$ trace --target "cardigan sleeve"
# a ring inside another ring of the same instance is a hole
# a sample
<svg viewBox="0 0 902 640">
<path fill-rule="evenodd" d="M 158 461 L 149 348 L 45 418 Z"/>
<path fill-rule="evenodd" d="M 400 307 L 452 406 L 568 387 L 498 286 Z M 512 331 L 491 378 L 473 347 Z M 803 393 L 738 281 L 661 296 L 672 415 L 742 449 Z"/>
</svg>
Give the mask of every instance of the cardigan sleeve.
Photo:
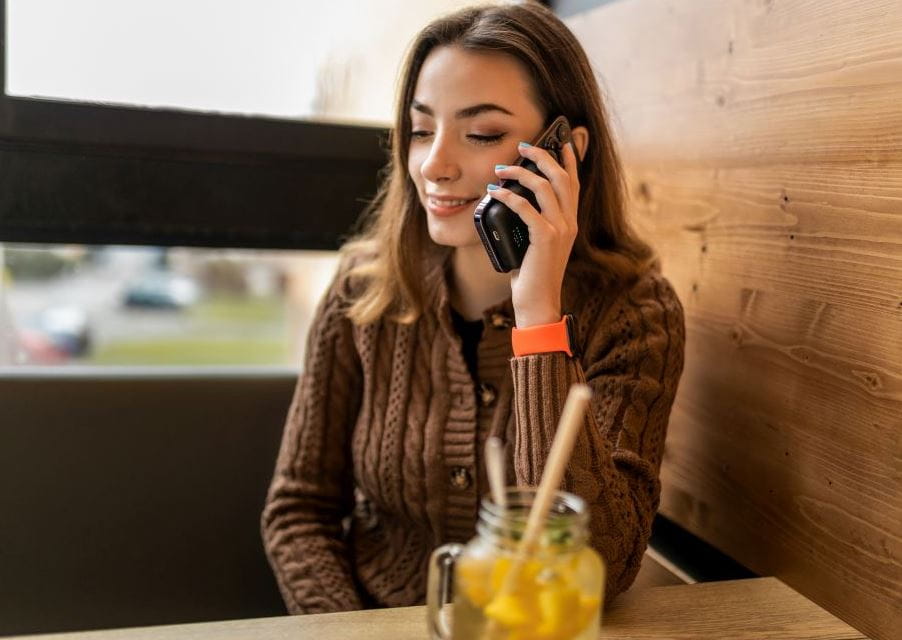
<svg viewBox="0 0 902 640">
<path fill-rule="evenodd" d="M 660 495 L 658 474 L 669 415 L 683 366 L 684 326 L 682 307 L 668 282 L 656 273 L 650 273 L 608 304 L 588 304 L 578 319 L 583 349 L 582 357 L 570 358 L 561 352 L 525 356 L 511 359 L 517 419 L 513 452 L 516 483 L 535 487 L 539 483 L 569 388 L 573 383 L 586 382 L 594 394 L 563 481 L 563 488 L 585 499 L 590 512 L 590 538 L 593 547 L 604 557 L 607 565 L 606 602 L 629 587 L 634 579 L 646 547 Z M 595 307 L 598 318 L 585 318 Z"/>
<path fill-rule="evenodd" d="M 290 613 L 319 613 L 362 608 L 351 569 L 347 547 L 342 535 L 342 521 L 353 508 L 353 485 L 349 452 L 351 432 L 359 411 L 362 383 L 362 372 L 353 339 L 351 323 L 345 316 L 339 273 L 320 303 L 308 334 L 303 373 L 299 378 L 289 410 L 274 474 L 263 511 L 261 526 L 266 554 L 275 574 L 281 592 Z"/>
</svg>

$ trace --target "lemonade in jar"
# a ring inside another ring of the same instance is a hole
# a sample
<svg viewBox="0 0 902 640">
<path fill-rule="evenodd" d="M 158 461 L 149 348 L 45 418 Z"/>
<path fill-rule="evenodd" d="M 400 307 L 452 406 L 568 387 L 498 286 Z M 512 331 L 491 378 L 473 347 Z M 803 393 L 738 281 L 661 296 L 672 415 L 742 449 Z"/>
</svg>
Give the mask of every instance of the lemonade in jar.
<svg viewBox="0 0 902 640">
<path fill-rule="evenodd" d="M 565 492 L 557 492 L 538 542 L 524 554 L 519 544 L 535 494 L 533 489 L 512 489 L 507 492 L 507 508 L 503 509 L 488 499 L 482 501 L 476 535 L 467 545 L 448 544 L 433 552 L 429 570 L 428 603 L 429 626 L 433 638 L 460 640 L 594 640 L 598 636 L 605 575 L 604 562 L 588 544 L 588 514 L 583 499 Z"/>
</svg>

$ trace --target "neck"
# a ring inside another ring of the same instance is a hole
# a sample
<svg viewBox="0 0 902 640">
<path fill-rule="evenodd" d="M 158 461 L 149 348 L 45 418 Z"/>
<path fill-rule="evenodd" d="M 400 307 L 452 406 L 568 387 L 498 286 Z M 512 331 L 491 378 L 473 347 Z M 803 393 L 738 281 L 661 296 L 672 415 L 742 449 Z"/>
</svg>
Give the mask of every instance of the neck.
<svg viewBox="0 0 902 640">
<path fill-rule="evenodd" d="M 467 320 L 480 319 L 484 310 L 511 297 L 511 278 L 509 274 L 495 272 L 481 244 L 455 248 L 451 261 L 452 275 L 452 288 L 450 294 L 451 305 Z"/>
</svg>

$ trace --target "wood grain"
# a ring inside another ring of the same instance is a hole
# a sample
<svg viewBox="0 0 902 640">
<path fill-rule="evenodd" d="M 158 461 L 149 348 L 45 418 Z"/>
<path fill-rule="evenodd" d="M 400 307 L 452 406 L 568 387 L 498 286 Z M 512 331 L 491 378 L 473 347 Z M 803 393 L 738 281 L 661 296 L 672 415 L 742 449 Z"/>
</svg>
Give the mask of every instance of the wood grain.
<svg viewBox="0 0 902 640">
<path fill-rule="evenodd" d="M 622 596 L 604 613 L 601 637 L 623 640 L 690 639 L 706 638 L 756 640 L 791 638 L 795 640 L 817 639 L 840 640 L 860 640 L 863 635 L 774 578 L 758 578 L 747 580 L 663 587 L 628 592 Z M 29 636 L 29 640 L 240 640 L 250 638 L 261 640 L 344 640 L 358 638 L 369 640 L 420 640 L 428 638 L 424 606 L 343 613 L 230 621 L 221 622 L 49 635 Z"/>
<path fill-rule="evenodd" d="M 838 640 L 858 639 L 866 637 L 775 578 L 752 579 L 655 588 L 627 592 L 604 614 L 601 637 L 622 640 L 650 640 L 658 638 L 695 640 L 705 638 L 755 640 L 792 638 L 796 640 L 811 638 Z"/>
<path fill-rule="evenodd" d="M 629 158 L 683 166 L 684 162 L 713 167 L 847 161 L 878 163 L 898 156 L 902 134 L 902 111 L 897 106 L 899 79 L 902 74 L 902 11 L 897 0 L 872 0 L 850 3 L 839 0 L 694 0 L 625 0 L 567 19 L 589 53 L 614 112 L 621 120 L 620 132 Z"/>
<path fill-rule="evenodd" d="M 172 625 L 46 635 L 18 636 L 30 640 L 249 640 L 347 640 L 355 638 L 370 640 L 399 640 L 428 638 L 425 607 L 409 607 L 341 613 L 249 619 L 179 625 Z"/>
<path fill-rule="evenodd" d="M 657 247 L 665 271 L 685 305 L 687 325 L 686 367 L 671 421 L 663 468 L 662 512 L 759 573 L 775 576 L 875 638 L 897 638 L 902 625 L 902 74 L 902 4 L 898 1 L 622 0 L 567 19 L 586 48 L 612 108 L 626 168 L 634 223 Z"/>
</svg>

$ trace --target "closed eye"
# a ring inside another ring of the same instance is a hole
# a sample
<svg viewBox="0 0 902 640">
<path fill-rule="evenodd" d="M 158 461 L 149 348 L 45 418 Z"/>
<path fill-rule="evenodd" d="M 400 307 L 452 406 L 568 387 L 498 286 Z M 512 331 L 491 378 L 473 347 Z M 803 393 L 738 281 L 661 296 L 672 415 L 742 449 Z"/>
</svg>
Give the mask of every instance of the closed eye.
<svg viewBox="0 0 902 640">
<path fill-rule="evenodd" d="M 500 141 L 506 134 L 501 134 L 485 136 L 484 135 L 471 134 L 467 137 L 474 141 L 478 144 L 491 144 L 495 142 Z"/>
<path fill-rule="evenodd" d="M 477 144 L 491 144 L 499 141 L 507 135 L 503 133 L 501 134 L 491 135 L 469 134 L 466 137 Z M 411 131 L 411 138 L 422 139 L 432 135 L 433 132 L 421 130 Z"/>
</svg>

